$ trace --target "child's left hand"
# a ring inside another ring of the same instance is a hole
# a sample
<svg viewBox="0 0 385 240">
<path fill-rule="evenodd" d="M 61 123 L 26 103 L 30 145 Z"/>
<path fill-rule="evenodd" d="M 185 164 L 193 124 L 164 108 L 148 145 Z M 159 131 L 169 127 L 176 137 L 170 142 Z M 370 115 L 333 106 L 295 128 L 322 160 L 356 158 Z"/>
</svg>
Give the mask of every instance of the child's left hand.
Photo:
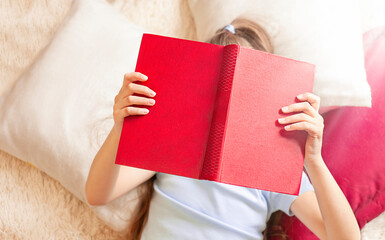
<svg viewBox="0 0 385 240">
<path fill-rule="evenodd" d="M 319 161 L 322 157 L 321 154 L 322 140 L 324 125 L 324 121 L 323 117 L 319 113 L 320 101 L 320 97 L 317 96 L 311 93 L 305 93 L 297 96 L 298 99 L 304 102 L 295 103 L 285 107 L 281 109 L 284 113 L 296 112 L 300 112 L 302 113 L 295 114 L 282 118 L 278 119 L 279 124 L 289 124 L 284 127 L 286 131 L 301 130 L 305 130 L 308 134 L 305 146 L 305 164 L 307 163 Z"/>
</svg>

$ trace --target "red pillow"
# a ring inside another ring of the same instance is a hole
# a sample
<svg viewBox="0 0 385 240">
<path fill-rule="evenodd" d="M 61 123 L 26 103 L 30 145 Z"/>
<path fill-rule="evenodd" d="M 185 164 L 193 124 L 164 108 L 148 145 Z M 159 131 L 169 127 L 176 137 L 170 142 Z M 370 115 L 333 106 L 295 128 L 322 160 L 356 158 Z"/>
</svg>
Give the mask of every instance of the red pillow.
<svg viewBox="0 0 385 240">
<path fill-rule="evenodd" d="M 372 90 L 372 108 L 360 107 L 342 107 L 323 114 L 325 124 L 322 154 L 324 161 L 348 200 L 353 210 L 361 228 L 368 222 L 376 217 L 385 211 L 385 63 L 385 27 L 381 27 L 365 33 L 363 38 L 365 51 L 365 66 L 367 74 L 367 78 Z M 291 239 L 305 239 L 307 240 L 318 239 L 312 232 L 295 217 L 284 216 L 282 220 L 282 224 Z"/>
</svg>

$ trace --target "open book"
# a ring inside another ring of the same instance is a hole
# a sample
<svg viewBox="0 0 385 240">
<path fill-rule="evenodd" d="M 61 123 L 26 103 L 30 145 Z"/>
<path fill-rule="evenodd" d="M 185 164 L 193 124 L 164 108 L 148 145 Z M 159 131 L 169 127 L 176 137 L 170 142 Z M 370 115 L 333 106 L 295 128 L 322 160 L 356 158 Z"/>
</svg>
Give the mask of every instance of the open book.
<svg viewBox="0 0 385 240">
<path fill-rule="evenodd" d="M 132 105 L 138 107 L 145 107 L 151 111 L 146 115 L 125 117 L 115 163 L 122 165 L 198 179 L 207 180 L 289 194 L 298 195 L 303 171 L 305 141 L 307 135 L 305 131 L 286 132 L 276 119 L 286 115 L 279 110 L 283 107 L 296 102 L 296 96 L 301 93 L 312 92 L 315 65 L 232 44 L 225 46 L 150 34 L 143 34 L 135 71 L 145 74 L 149 79 L 144 82 L 134 82 L 147 86 L 156 92 L 155 106 Z"/>
</svg>

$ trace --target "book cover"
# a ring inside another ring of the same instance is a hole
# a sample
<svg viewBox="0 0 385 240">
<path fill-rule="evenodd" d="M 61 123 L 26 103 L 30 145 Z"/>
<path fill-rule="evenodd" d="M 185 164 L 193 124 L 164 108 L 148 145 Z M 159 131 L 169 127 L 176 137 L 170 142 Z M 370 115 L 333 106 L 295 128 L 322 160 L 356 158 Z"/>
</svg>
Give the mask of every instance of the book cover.
<svg viewBox="0 0 385 240">
<path fill-rule="evenodd" d="M 135 106 L 148 108 L 151 112 L 142 116 L 130 116 L 125 118 L 120 139 L 115 163 L 122 165 L 198 179 L 207 180 L 277 192 L 298 195 L 303 167 L 306 132 L 302 131 L 285 132 L 282 125 L 278 124 L 277 119 L 288 114 L 280 112 L 281 107 L 294 103 L 297 95 L 306 92 L 312 92 L 314 76 L 314 65 L 233 44 L 224 46 L 151 34 L 143 34 L 135 71 L 143 73 L 149 77 L 148 81 L 140 83 L 154 90 L 157 94 L 154 98 L 157 103 L 153 106 Z"/>
</svg>

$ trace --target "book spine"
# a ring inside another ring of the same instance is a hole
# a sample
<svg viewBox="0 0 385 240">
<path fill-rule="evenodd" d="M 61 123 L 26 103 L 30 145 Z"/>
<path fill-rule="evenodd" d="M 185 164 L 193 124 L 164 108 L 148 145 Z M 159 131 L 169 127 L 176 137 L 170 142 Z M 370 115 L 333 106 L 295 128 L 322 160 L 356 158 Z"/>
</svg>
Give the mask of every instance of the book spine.
<svg viewBox="0 0 385 240">
<path fill-rule="evenodd" d="M 222 66 L 220 71 L 216 96 L 211 126 L 208 139 L 204 161 L 201 169 L 200 178 L 205 180 L 218 181 L 220 172 L 222 148 L 224 140 L 225 127 L 233 79 L 239 49 L 239 45 L 226 45 L 223 50 Z"/>
</svg>

